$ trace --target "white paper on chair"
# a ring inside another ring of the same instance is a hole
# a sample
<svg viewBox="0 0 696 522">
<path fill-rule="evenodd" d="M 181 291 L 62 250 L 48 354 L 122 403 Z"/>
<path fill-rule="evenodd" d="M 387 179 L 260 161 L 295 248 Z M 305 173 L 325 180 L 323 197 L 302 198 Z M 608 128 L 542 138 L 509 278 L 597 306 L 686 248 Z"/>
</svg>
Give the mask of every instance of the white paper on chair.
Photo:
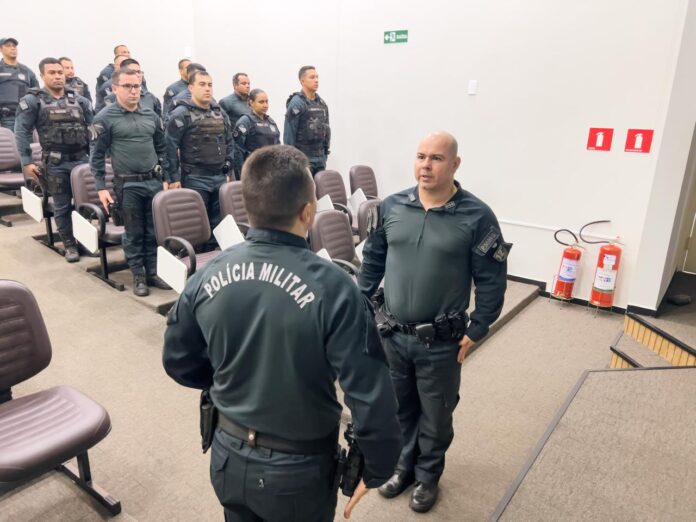
<svg viewBox="0 0 696 522">
<path fill-rule="evenodd" d="M 325 259 L 329 261 L 331 261 L 331 257 L 327 250 L 324 248 L 323 248 L 316 252 L 316 255 Z"/>
<path fill-rule="evenodd" d="M 363 259 L 363 249 L 365 245 L 366 241 L 365 239 L 364 241 L 360 242 L 355 248 L 356 255 L 361 263 L 362 263 Z"/>
<path fill-rule="evenodd" d="M 90 252 L 93 254 L 99 250 L 98 231 L 96 227 L 88 220 L 76 211 L 72 210 L 71 216 L 74 238 Z"/>
<path fill-rule="evenodd" d="M 22 204 L 24 212 L 38 222 L 42 222 L 44 218 L 43 215 L 43 202 L 41 198 L 25 187 L 21 187 L 20 191 L 21 193 Z"/>
<path fill-rule="evenodd" d="M 213 233 L 221 249 L 224 250 L 230 247 L 245 241 L 245 239 L 232 215 L 229 214 L 214 228 Z"/>
<path fill-rule="evenodd" d="M 181 294 L 185 287 L 187 279 L 187 266 L 179 259 L 160 245 L 157 250 L 157 275 L 162 279 L 178 293 Z"/>
<path fill-rule="evenodd" d="M 358 215 L 358 211 L 360 207 L 363 202 L 367 201 L 367 198 L 362 188 L 358 188 L 350 197 L 348 200 L 348 205 L 354 217 Z"/>
<path fill-rule="evenodd" d="M 329 195 L 327 194 L 320 198 L 317 202 L 317 212 L 325 211 L 334 209 L 333 203 Z"/>
</svg>

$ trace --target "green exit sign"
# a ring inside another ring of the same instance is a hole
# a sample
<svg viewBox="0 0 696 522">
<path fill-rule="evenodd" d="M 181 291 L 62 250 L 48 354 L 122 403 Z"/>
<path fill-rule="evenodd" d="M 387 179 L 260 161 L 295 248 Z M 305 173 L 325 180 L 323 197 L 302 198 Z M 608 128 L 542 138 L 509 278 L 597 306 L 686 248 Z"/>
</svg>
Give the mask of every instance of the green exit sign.
<svg viewBox="0 0 696 522">
<path fill-rule="evenodd" d="M 408 30 L 398 30 L 394 31 L 384 31 L 384 44 L 408 43 Z"/>
</svg>

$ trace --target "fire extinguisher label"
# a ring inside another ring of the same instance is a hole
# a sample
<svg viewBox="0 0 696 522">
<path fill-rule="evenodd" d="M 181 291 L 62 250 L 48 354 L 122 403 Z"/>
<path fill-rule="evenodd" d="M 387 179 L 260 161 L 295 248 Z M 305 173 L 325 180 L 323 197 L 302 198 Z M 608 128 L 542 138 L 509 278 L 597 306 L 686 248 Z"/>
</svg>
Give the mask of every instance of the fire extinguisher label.
<svg viewBox="0 0 696 522">
<path fill-rule="evenodd" d="M 613 255 L 605 254 L 603 260 L 603 266 L 610 269 L 612 267 L 616 264 L 616 255 Z"/>
<path fill-rule="evenodd" d="M 613 291 L 615 286 L 617 274 L 617 270 L 613 270 L 611 269 L 598 267 L 596 272 L 594 284 L 593 286 L 595 290 L 602 292 L 609 292 Z"/>
<path fill-rule="evenodd" d="M 578 265 L 578 261 L 564 258 L 561 265 L 559 272 L 558 278 L 560 281 L 567 282 L 571 283 L 575 281 L 577 277 Z"/>
</svg>

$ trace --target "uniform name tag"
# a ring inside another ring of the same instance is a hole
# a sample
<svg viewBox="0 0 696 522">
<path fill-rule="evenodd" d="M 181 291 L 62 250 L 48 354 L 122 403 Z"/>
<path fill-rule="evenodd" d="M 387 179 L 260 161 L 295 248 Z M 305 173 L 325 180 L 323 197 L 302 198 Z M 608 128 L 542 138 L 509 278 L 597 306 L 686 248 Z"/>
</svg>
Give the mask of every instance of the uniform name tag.
<svg viewBox="0 0 696 522">
<path fill-rule="evenodd" d="M 489 251 L 496 241 L 500 236 L 500 233 L 495 227 L 491 226 L 485 237 L 482 240 L 477 246 L 476 248 L 481 254 L 485 254 Z"/>
</svg>

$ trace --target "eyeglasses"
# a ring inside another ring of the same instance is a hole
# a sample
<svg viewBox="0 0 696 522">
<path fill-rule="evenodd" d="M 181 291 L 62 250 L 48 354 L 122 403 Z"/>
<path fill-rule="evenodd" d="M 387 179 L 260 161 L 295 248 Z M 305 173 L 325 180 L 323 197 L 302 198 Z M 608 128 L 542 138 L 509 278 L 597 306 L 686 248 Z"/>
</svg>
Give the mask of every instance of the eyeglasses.
<svg viewBox="0 0 696 522">
<path fill-rule="evenodd" d="M 141 89 L 141 84 L 113 84 L 120 87 L 121 87 L 126 90 L 129 91 L 135 90 L 136 91 Z"/>
</svg>

